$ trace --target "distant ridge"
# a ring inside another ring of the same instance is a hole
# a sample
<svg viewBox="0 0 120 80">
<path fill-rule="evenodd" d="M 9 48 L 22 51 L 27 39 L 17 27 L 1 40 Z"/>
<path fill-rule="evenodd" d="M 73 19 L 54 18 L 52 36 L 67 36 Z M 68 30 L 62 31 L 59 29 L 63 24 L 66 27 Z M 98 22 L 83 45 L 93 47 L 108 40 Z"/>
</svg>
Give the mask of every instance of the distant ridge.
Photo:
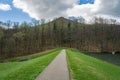
<svg viewBox="0 0 120 80">
<path fill-rule="evenodd" d="M 61 21 L 66 22 L 71 22 L 73 21 L 66 18 L 62 17 L 58 17 L 60 18 L 57 18 L 51 22 L 57 22 Z"/>
</svg>

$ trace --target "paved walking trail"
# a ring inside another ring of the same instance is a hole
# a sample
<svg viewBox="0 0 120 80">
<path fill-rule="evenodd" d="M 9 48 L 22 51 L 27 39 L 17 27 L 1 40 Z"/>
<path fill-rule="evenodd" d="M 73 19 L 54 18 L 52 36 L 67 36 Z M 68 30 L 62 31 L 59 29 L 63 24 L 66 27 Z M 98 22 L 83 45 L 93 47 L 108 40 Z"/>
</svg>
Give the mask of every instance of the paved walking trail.
<svg viewBox="0 0 120 80">
<path fill-rule="evenodd" d="M 66 54 L 65 50 L 62 50 L 60 54 L 51 62 L 48 66 L 35 80 L 70 80 L 69 75 L 68 67 L 66 58 Z"/>
</svg>

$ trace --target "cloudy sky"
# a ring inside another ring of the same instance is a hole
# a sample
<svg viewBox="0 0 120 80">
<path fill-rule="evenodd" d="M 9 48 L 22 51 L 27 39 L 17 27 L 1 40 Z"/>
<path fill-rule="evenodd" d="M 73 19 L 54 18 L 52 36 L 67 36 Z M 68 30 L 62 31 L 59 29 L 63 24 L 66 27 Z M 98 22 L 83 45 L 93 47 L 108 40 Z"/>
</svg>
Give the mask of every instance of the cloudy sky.
<svg viewBox="0 0 120 80">
<path fill-rule="evenodd" d="M 74 17 L 83 16 L 85 18 L 90 18 L 96 16 L 103 16 L 113 18 L 119 18 L 120 16 L 120 9 L 119 11 L 120 5 L 120 0 L 0 0 L 0 21 L 7 21 L 7 20 L 23 22 L 24 21 L 29 21 L 33 18 L 40 20 L 42 18 L 49 19 L 53 19 L 57 17 L 64 16 L 62 17 L 76 16 Z"/>
</svg>

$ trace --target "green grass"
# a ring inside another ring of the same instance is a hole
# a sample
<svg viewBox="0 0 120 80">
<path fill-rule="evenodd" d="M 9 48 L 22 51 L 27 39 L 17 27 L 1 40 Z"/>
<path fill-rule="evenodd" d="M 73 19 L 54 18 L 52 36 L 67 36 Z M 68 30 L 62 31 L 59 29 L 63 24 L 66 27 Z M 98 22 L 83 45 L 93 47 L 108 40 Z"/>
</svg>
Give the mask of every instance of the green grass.
<svg viewBox="0 0 120 80">
<path fill-rule="evenodd" d="M 63 49 L 61 48 L 57 48 L 55 49 L 47 50 L 42 52 L 29 55 L 16 57 L 7 59 L 2 61 L 5 62 L 9 62 L 12 61 L 10 62 L 18 61 L 24 59 L 33 59 L 47 54 L 51 53 L 60 49 Z"/>
<path fill-rule="evenodd" d="M 0 63 L 0 80 L 34 80 L 39 73 L 41 73 L 46 66 L 48 66 L 48 65 L 58 54 L 61 50 L 62 49 L 56 49 L 58 50 L 54 50 L 54 52 L 47 52 L 46 55 L 40 56 L 27 61 L 21 62 L 12 62 L 4 63 Z"/>
<path fill-rule="evenodd" d="M 120 67 L 106 62 L 89 56 L 83 54 L 78 51 L 74 50 L 71 50 L 67 49 L 67 56 L 69 68 L 71 77 L 71 80 L 120 80 Z"/>
</svg>

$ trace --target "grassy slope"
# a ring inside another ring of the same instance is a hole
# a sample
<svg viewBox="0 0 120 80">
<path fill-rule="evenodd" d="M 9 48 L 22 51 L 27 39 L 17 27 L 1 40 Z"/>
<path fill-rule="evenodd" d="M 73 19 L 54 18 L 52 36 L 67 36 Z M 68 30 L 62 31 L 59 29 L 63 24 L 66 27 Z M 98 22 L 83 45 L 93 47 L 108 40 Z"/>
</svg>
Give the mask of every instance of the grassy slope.
<svg viewBox="0 0 120 80">
<path fill-rule="evenodd" d="M 73 50 L 67 50 L 67 56 L 69 67 L 72 80 L 120 80 L 120 67 L 118 66 L 114 66 L 116 65 L 110 64 L 108 63 L 97 59 L 83 54 L 77 51 Z"/>
<path fill-rule="evenodd" d="M 6 60 L 7 61 L 12 61 L 10 62 L 14 61 L 18 61 L 24 59 L 33 59 L 47 54 L 51 53 L 60 49 L 63 49 L 61 48 L 56 48 L 58 49 L 53 49 L 44 51 L 42 52 L 29 55 L 17 57 Z"/>
<path fill-rule="evenodd" d="M 0 63 L 0 80 L 34 80 L 39 73 L 50 63 L 61 50 L 62 49 L 58 49 L 53 52 L 47 52 L 52 54 L 48 54 L 37 58 L 32 59 L 28 61 L 22 62 L 12 62 L 4 63 Z"/>
</svg>

